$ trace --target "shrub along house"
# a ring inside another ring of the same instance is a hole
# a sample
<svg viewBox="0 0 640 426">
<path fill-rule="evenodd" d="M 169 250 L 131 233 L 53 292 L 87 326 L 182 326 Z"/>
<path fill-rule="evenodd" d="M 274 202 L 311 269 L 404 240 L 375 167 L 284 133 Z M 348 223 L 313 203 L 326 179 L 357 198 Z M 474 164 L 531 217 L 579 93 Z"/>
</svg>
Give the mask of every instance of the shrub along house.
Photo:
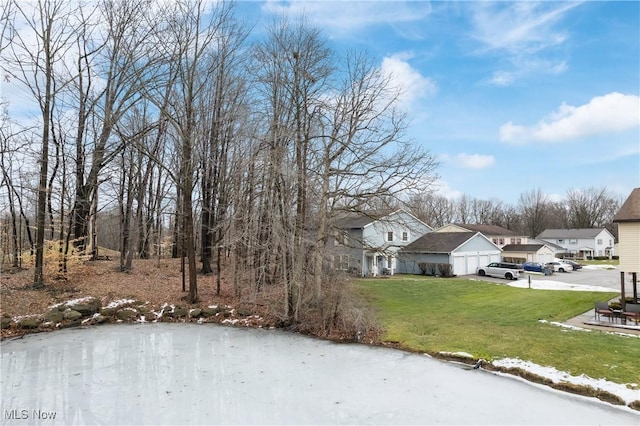
<svg viewBox="0 0 640 426">
<path fill-rule="evenodd" d="M 501 249 L 479 232 L 429 232 L 401 249 L 398 254 L 397 273 L 414 274 L 432 273 L 438 275 L 445 273 L 442 269 L 450 269 L 451 274 L 460 275 L 475 274 L 477 267 L 486 265 L 492 262 L 497 262 L 501 260 Z M 430 269 L 433 264 L 451 265 L 448 267 L 435 267 L 435 270 Z"/>
<path fill-rule="evenodd" d="M 372 210 L 363 212 L 351 212 L 342 214 L 332 224 L 335 234 L 332 250 L 336 268 L 365 276 L 392 275 L 396 272 L 398 251 L 403 247 L 413 242 L 433 229 L 404 210 Z"/>
</svg>

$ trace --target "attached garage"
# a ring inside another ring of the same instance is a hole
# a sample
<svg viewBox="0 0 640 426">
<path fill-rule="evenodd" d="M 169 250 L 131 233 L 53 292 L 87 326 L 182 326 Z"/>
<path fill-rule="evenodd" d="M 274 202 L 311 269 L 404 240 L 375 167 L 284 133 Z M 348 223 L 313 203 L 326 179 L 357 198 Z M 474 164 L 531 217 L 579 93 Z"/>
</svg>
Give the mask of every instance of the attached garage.
<svg viewBox="0 0 640 426">
<path fill-rule="evenodd" d="M 398 254 L 398 264 L 397 273 L 416 274 L 422 274 L 419 263 L 447 263 L 453 266 L 453 274 L 458 276 L 463 275 L 475 274 L 477 267 L 501 260 L 501 249 L 494 244 L 480 233 L 464 232 L 432 232 L 427 234 L 400 250 Z"/>
<path fill-rule="evenodd" d="M 555 254 L 554 250 L 546 244 L 511 244 L 503 247 L 503 258 L 505 261 L 521 263 L 524 262 L 536 262 L 544 264 L 553 261 Z"/>
</svg>

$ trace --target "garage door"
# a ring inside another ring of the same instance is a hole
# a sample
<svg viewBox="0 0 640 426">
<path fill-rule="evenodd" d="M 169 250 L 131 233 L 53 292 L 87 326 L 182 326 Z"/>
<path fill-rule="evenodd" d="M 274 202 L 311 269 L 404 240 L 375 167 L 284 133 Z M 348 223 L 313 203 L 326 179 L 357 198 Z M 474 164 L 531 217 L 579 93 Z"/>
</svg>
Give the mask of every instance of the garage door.
<svg viewBox="0 0 640 426">
<path fill-rule="evenodd" d="M 456 275 L 464 275 L 468 274 L 468 273 L 466 269 L 466 264 L 465 257 L 463 256 L 454 256 L 453 259 L 453 273 Z"/>
</svg>

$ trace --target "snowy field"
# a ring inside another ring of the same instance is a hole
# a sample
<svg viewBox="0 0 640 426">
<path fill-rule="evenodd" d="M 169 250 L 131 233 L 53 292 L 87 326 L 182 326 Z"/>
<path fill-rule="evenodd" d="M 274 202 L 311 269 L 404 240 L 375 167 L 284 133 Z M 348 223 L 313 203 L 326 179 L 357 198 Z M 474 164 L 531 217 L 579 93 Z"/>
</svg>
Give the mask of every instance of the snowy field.
<svg viewBox="0 0 640 426">
<path fill-rule="evenodd" d="M 515 378 L 391 349 L 328 342 L 274 330 L 244 329 L 202 324 L 166 324 L 109 325 L 31 335 L 2 342 L 2 373 L 1 380 L 2 424 L 14 425 L 149 424 L 487 424 L 639 425 L 640 414 L 626 407 L 615 407 L 597 400 L 564 393 Z"/>
</svg>

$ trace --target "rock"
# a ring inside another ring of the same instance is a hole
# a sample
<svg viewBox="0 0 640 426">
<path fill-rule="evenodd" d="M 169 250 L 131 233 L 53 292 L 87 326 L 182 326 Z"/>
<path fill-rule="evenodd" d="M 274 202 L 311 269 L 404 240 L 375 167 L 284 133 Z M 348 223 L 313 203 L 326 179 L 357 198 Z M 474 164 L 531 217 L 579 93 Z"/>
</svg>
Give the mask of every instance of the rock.
<svg viewBox="0 0 640 426">
<path fill-rule="evenodd" d="M 129 309 L 123 309 L 118 311 L 117 311 L 115 315 L 118 319 L 125 321 L 134 320 L 137 316 L 137 311 Z"/>
<path fill-rule="evenodd" d="M 218 313 L 218 309 L 216 308 L 205 307 L 201 309 L 201 315 L 204 317 L 210 317 L 214 316 Z"/>
<path fill-rule="evenodd" d="M 253 312 L 247 309 L 243 308 L 239 308 L 236 313 L 240 316 L 247 317 L 252 315 L 253 313 Z"/>
<path fill-rule="evenodd" d="M 100 324 L 105 323 L 108 319 L 107 317 L 100 314 L 98 314 L 98 315 L 94 317 L 96 324 Z"/>
<path fill-rule="evenodd" d="M 26 317 L 19 320 L 18 319 L 17 325 L 19 328 L 28 329 L 33 329 L 38 328 L 42 321 L 40 318 L 34 317 Z"/>
<path fill-rule="evenodd" d="M 148 307 L 144 306 L 140 306 L 137 308 L 139 313 L 142 315 L 147 315 L 150 311 L 150 309 Z"/>
<path fill-rule="evenodd" d="M 116 308 L 104 308 L 100 309 L 100 314 L 104 316 L 110 317 L 115 315 L 116 311 Z"/>
<path fill-rule="evenodd" d="M 0 319 L 0 329 L 5 329 L 10 327 L 13 322 L 12 318 L 8 316 L 3 315 Z"/>
<path fill-rule="evenodd" d="M 186 317 L 189 313 L 190 312 L 186 309 L 181 307 L 177 307 L 177 305 L 173 312 L 173 317 Z"/>
<path fill-rule="evenodd" d="M 189 311 L 189 315 L 191 318 L 195 318 L 200 316 L 202 312 L 202 309 L 198 308 L 193 308 L 195 309 L 191 309 L 190 313 Z"/>
<path fill-rule="evenodd" d="M 45 315 L 45 319 L 53 323 L 58 323 L 62 322 L 64 317 L 64 313 L 62 312 L 57 308 L 53 308 Z"/>
<path fill-rule="evenodd" d="M 76 304 L 70 307 L 74 310 L 81 313 L 83 316 L 87 316 L 92 315 L 100 311 L 101 305 L 100 299 L 92 298 L 84 302 Z"/>
<path fill-rule="evenodd" d="M 75 310 L 71 309 L 66 311 L 63 314 L 63 318 L 66 320 L 74 321 L 80 319 L 83 315 L 79 312 Z"/>
<path fill-rule="evenodd" d="M 231 311 L 226 311 L 222 312 L 222 314 L 224 318 L 228 318 L 231 317 L 232 314 Z"/>
</svg>

